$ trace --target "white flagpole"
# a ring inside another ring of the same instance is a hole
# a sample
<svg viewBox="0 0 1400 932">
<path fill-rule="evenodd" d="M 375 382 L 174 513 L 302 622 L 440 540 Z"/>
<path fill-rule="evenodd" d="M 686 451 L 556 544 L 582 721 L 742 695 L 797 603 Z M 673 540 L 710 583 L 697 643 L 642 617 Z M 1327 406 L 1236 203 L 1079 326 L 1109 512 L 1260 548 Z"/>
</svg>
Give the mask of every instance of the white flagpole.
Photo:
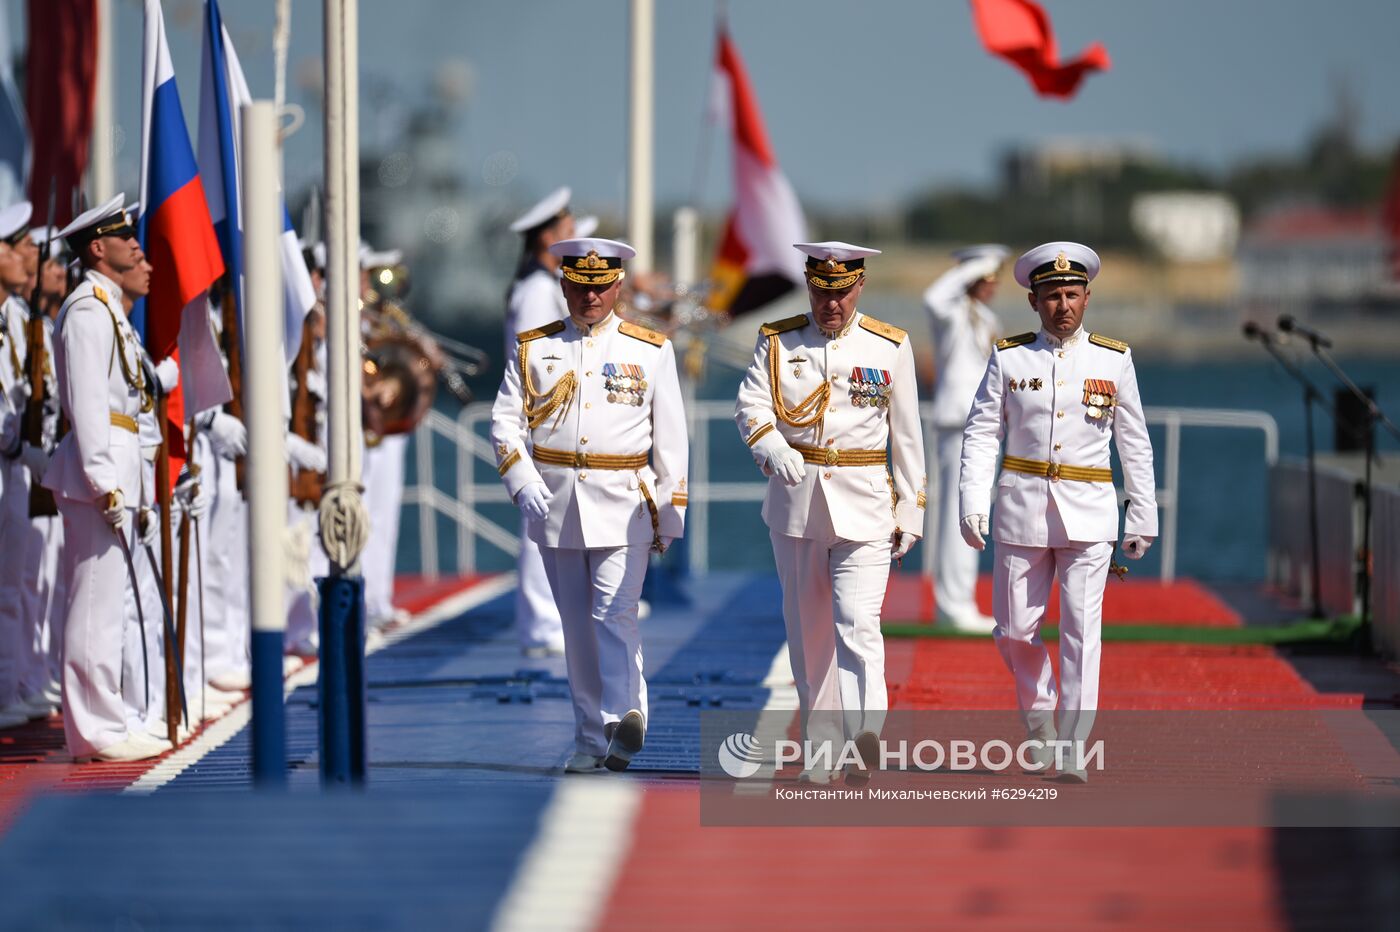
<svg viewBox="0 0 1400 932">
<path fill-rule="evenodd" d="M 628 190 L 628 239 L 637 252 L 629 265 L 636 273 L 648 273 L 654 268 L 653 239 L 654 39 L 654 0 L 632 0 L 630 30 L 630 82 Z"/>
</svg>

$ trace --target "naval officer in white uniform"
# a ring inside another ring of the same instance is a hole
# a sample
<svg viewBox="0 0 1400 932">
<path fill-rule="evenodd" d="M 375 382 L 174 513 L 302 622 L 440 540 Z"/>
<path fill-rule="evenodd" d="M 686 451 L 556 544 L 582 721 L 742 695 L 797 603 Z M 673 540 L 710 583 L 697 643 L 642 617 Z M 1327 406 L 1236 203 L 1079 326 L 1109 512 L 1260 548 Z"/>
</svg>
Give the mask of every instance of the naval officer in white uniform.
<svg viewBox="0 0 1400 932">
<path fill-rule="evenodd" d="M 61 234 L 84 263 L 84 279 L 66 300 L 56 322 L 55 365 L 61 405 L 73 428 L 59 443 L 42 483 L 54 492 L 65 527 L 64 569 L 69 580 L 65 600 L 65 653 L 62 684 L 65 737 L 76 759 L 133 761 L 157 755 L 171 746 L 139 729 L 128 730 L 121 689 L 124 597 L 129 587 L 128 572 L 118 535 L 131 541 L 141 492 L 141 456 L 136 418 L 153 403 L 141 364 L 139 338 L 125 317 L 118 280 L 144 258 L 120 196 L 77 217 Z"/>
<path fill-rule="evenodd" d="M 924 293 L 923 299 L 933 329 L 935 373 L 932 399 L 933 457 L 937 484 L 930 531 L 935 558 L 933 579 L 937 621 L 963 631 L 991 632 L 995 622 L 979 611 L 975 596 L 979 556 L 962 542 L 958 493 L 963 429 L 974 395 L 999 332 L 999 321 L 987 305 L 996 292 L 998 271 L 1010 252 L 1004 245 L 988 244 L 964 248 L 953 254 L 958 263 L 938 278 Z"/>
<path fill-rule="evenodd" d="M 735 408 L 739 432 L 770 481 L 762 512 L 770 533 L 783 593 L 783 611 L 804 739 L 816 743 L 854 738 L 864 764 L 873 765 L 887 701 L 880 616 L 892 559 L 901 559 L 923 532 L 926 482 L 913 354 L 906 332 L 861 313 L 856 307 L 864 285 L 866 259 L 879 251 L 839 242 L 795 244 L 805 254 L 810 313 L 763 326 Z M 858 784 L 868 780 L 868 768 L 855 768 L 846 781 Z M 826 780 L 821 767 L 804 772 L 803 779 Z"/>
<path fill-rule="evenodd" d="M 619 319 L 613 312 L 623 277 L 622 261 L 636 254 L 629 245 L 605 239 L 576 239 L 557 242 L 550 251 L 559 258 L 570 317 L 518 334 L 493 411 L 492 437 L 503 482 L 528 520 L 528 534 L 540 547 L 547 576 L 561 616 L 576 724 L 574 752 L 565 767 L 570 772 L 624 769 L 643 745 L 647 715 L 647 696 L 638 626 L 638 604 L 650 552 L 663 552 L 682 534 L 687 497 L 688 437 L 675 359 L 670 341 L 661 334 Z"/>
<path fill-rule="evenodd" d="M 1051 242 L 1027 252 L 1015 264 L 1015 276 L 1041 320 L 1041 330 L 1000 340 L 990 359 L 965 425 L 960 484 L 963 535 L 973 549 L 983 550 L 993 509 L 995 641 L 1015 681 L 1017 700 L 1031 738 L 1085 741 L 1097 709 L 1103 591 L 1120 525 L 1110 464 L 1110 441 L 1117 445 L 1128 500 L 1122 548 L 1129 558 L 1141 559 L 1158 532 L 1152 450 L 1145 422 L 1131 352 L 1125 343 L 1085 330 L 1082 323 L 1100 261 L 1092 249 L 1073 242 Z M 1060 582 L 1060 678 L 1058 687 L 1040 630 L 1054 581 Z M 1061 771 L 1067 778 L 1083 780 L 1087 777 L 1072 756 Z"/>
<path fill-rule="evenodd" d="M 567 319 L 568 310 L 560 284 L 559 257 L 549 251 L 554 244 L 574 237 L 575 225 L 569 206 L 571 190 L 562 186 L 548 195 L 510 225 L 510 230 L 522 236 L 522 254 L 507 299 L 504 358 L 509 359 L 514 350 L 517 334 Z M 515 609 L 516 627 L 522 650 L 528 656 L 557 655 L 563 653 L 563 634 L 559 612 L 549 585 L 539 547 L 529 536 L 526 516 L 522 514 Z"/>
</svg>

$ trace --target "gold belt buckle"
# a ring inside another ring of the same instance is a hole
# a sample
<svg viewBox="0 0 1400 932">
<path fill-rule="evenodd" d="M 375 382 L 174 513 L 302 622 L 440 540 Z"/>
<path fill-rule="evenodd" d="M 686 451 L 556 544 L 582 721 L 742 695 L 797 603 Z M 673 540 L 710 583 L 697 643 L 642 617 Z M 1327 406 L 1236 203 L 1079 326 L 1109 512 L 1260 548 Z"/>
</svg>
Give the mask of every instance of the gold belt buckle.
<svg viewBox="0 0 1400 932">
<path fill-rule="evenodd" d="M 1048 470 L 1047 474 L 1051 481 L 1059 481 L 1060 477 L 1060 463 L 1050 463 L 1048 466 Z"/>
<path fill-rule="evenodd" d="M 574 467 L 581 469 L 586 467 L 586 455 L 579 451 L 575 451 L 574 456 Z"/>
<path fill-rule="evenodd" d="M 826 465 L 837 465 L 839 462 L 839 451 L 832 447 L 828 447 L 825 452 L 825 461 Z"/>
</svg>

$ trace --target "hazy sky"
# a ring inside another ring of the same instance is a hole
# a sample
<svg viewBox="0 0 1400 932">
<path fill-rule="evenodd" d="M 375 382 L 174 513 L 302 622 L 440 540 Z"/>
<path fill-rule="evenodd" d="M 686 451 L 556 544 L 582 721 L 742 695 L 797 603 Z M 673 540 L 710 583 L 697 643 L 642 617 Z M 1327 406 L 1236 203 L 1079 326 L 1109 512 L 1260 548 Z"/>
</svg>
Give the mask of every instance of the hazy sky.
<svg viewBox="0 0 1400 932">
<path fill-rule="evenodd" d="M 868 0 L 859 4 L 829 0 L 737 2 L 728 4 L 729 24 L 755 85 L 778 157 L 804 202 L 830 207 L 889 206 L 923 188 L 948 181 L 989 181 L 1004 147 L 1054 136 L 1134 138 L 1168 155 L 1220 166 L 1250 154 L 1295 151 L 1333 108 L 1337 82 L 1346 80 L 1359 101 L 1363 143 L 1388 148 L 1400 135 L 1399 1 L 1381 0 L 1044 0 L 1066 56 L 1097 39 L 1114 59 L 1111 72 L 1091 76 L 1072 103 L 1038 99 L 1020 74 L 980 48 L 966 0 Z M 475 79 L 458 136 L 461 163 L 472 186 L 490 185 L 522 202 L 558 183 L 572 184 L 581 210 L 620 210 L 624 194 L 628 4 L 624 0 L 476 2 L 465 0 L 360 0 L 362 89 L 375 95 L 360 117 L 365 142 L 390 147 L 400 126 L 394 106 L 424 94 L 443 62 L 466 63 Z M 663 201 L 690 200 L 695 191 L 716 13 L 714 0 L 657 0 L 657 195 Z M 297 79 L 320 63 L 320 1 L 295 0 L 288 98 L 307 104 L 311 124 L 288 143 L 288 182 L 294 188 L 320 174 L 319 112 Z M 134 186 L 139 105 L 141 4 L 136 0 L 114 0 L 118 22 L 118 119 L 128 136 L 119 158 L 121 183 Z M 222 8 L 256 95 L 272 95 L 271 0 L 224 0 Z M 196 120 L 202 2 L 165 0 L 167 25 L 188 120 Z M 700 202 L 718 205 L 728 196 L 725 136 L 714 133 Z M 22 43 L 19 2 L 8 0 L 14 40 Z"/>
</svg>

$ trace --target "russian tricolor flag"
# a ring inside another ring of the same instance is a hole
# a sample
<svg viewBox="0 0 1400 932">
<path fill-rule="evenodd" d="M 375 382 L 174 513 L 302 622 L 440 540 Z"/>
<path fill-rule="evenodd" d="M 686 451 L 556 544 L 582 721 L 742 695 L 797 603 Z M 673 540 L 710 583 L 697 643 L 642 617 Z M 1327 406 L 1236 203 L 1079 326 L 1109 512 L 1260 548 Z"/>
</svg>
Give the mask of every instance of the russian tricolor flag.
<svg viewBox="0 0 1400 932">
<path fill-rule="evenodd" d="M 198 160 L 200 173 L 211 181 L 205 192 L 225 264 L 238 272 L 233 281 L 235 300 L 241 316 L 244 309 L 243 292 L 244 253 L 242 239 L 241 207 L 240 120 L 241 108 L 252 100 L 241 65 L 228 33 L 223 24 L 217 0 L 206 0 L 200 104 Z M 280 243 L 283 258 L 284 304 L 284 349 L 290 366 L 301 343 L 301 330 L 306 313 L 315 305 L 316 295 L 284 202 L 283 207 L 284 224 Z"/>
<path fill-rule="evenodd" d="M 153 268 L 151 288 L 139 317 L 133 312 L 133 321 L 152 359 L 159 361 L 181 351 L 181 384 L 169 399 L 171 458 L 184 457 L 183 426 L 187 399 L 192 412 L 226 402 L 232 395 L 209 328 L 207 290 L 224 273 L 224 264 L 215 235 L 179 98 L 159 0 L 146 0 L 143 52 L 141 206 L 137 235 Z"/>
</svg>

